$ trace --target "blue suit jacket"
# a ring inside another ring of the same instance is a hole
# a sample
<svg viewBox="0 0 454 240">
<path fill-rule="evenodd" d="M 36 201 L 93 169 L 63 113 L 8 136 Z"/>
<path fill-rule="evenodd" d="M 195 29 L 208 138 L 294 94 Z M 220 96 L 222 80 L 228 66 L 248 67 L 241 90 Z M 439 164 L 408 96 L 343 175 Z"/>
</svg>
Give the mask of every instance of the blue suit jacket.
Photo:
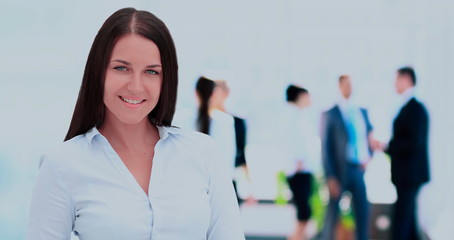
<svg viewBox="0 0 454 240">
<path fill-rule="evenodd" d="M 339 182 L 344 183 L 346 178 L 345 173 L 345 168 L 348 162 L 348 142 L 349 142 L 347 129 L 345 125 L 341 111 L 338 105 L 337 105 L 322 114 L 321 136 L 322 142 L 322 154 L 323 166 L 325 171 L 325 175 L 327 178 L 332 177 L 336 178 Z M 368 114 L 366 109 L 360 108 L 361 112 L 365 122 L 367 135 L 372 131 L 372 126 L 369 120 Z M 369 154 L 372 154 L 372 149 L 369 148 Z M 369 141 L 368 135 L 366 138 Z"/>
</svg>

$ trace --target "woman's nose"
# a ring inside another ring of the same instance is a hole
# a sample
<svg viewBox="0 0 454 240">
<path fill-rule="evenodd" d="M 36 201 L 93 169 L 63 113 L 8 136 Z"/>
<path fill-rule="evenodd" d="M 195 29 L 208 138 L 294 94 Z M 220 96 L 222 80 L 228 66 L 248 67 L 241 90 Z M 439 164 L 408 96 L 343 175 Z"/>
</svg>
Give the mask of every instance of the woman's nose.
<svg viewBox="0 0 454 240">
<path fill-rule="evenodd" d="M 134 74 L 131 78 L 128 84 L 128 90 L 132 92 L 141 92 L 143 89 L 143 80 L 141 75 L 139 74 Z"/>
</svg>

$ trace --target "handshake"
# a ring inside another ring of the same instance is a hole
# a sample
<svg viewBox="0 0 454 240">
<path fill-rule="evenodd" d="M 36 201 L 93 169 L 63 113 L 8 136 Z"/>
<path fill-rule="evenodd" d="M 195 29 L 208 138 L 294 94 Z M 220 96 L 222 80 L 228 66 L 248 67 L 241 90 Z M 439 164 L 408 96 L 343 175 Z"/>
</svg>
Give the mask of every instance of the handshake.
<svg viewBox="0 0 454 240">
<path fill-rule="evenodd" d="M 387 149 L 388 148 L 388 144 L 380 141 L 374 138 L 371 138 L 369 142 L 370 142 L 370 147 L 371 147 L 373 151 L 378 151 L 385 152 Z"/>
</svg>

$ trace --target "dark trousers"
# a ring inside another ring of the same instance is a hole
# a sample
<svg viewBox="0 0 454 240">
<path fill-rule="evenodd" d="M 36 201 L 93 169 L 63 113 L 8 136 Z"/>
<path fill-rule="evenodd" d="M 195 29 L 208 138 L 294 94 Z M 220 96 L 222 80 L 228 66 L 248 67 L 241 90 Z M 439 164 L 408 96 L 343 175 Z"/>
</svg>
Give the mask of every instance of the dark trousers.
<svg viewBox="0 0 454 240">
<path fill-rule="evenodd" d="M 364 180 L 364 170 L 358 165 L 348 164 L 346 168 L 346 179 L 342 185 L 342 191 L 348 191 L 352 193 L 353 212 L 355 219 L 356 228 L 355 229 L 356 240 L 367 240 L 368 238 L 369 203 L 367 199 L 366 187 Z M 334 198 L 330 196 L 329 203 L 326 211 L 325 222 L 321 239 L 326 240 L 331 240 L 335 239 L 334 237 L 339 215 L 339 203 L 341 196 Z"/>
<path fill-rule="evenodd" d="M 414 186 L 412 187 L 396 187 L 397 195 L 397 200 L 394 206 L 393 220 L 392 231 L 392 240 L 419 240 L 418 233 L 417 222 L 416 201 L 420 186 Z"/>
<path fill-rule="evenodd" d="M 310 197 L 312 193 L 312 175 L 308 173 L 297 173 L 292 175 L 287 178 L 288 183 L 293 195 L 293 201 L 295 205 L 297 212 L 297 219 L 300 221 L 306 221 L 310 218 L 312 213 L 309 201 Z"/>
<path fill-rule="evenodd" d="M 237 183 L 234 179 L 232 182 L 233 182 L 234 189 L 238 204 L 238 205 L 242 204 L 243 200 L 239 197 L 239 195 L 237 187 Z"/>
</svg>

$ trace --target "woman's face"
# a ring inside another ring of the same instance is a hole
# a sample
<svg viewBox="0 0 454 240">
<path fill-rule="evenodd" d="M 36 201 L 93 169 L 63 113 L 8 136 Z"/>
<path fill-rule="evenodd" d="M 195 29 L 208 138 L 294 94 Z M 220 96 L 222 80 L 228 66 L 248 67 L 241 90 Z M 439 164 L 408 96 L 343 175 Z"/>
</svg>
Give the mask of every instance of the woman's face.
<svg viewBox="0 0 454 240">
<path fill-rule="evenodd" d="M 141 36 L 133 34 L 129 34 L 121 37 L 117 42 L 113 49 L 106 73 L 103 101 L 106 107 L 106 122 L 113 121 L 119 121 L 125 124 L 137 124 L 146 119 L 148 114 L 154 109 L 158 102 L 163 77 L 160 54 L 159 50 L 155 43 Z"/>
</svg>

